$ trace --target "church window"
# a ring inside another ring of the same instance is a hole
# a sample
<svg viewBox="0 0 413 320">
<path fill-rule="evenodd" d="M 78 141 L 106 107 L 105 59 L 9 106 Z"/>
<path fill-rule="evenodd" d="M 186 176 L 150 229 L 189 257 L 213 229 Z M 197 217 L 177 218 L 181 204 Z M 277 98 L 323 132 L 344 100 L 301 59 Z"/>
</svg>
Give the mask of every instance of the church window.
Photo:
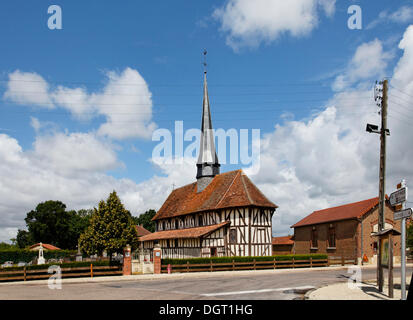
<svg viewBox="0 0 413 320">
<path fill-rule="evenodd" d="M 233 244 L 236 243 L 237 243 L 237 230 L 235 229 L 230 229 L 229 238 L 229 243 Z"/>
</svg>

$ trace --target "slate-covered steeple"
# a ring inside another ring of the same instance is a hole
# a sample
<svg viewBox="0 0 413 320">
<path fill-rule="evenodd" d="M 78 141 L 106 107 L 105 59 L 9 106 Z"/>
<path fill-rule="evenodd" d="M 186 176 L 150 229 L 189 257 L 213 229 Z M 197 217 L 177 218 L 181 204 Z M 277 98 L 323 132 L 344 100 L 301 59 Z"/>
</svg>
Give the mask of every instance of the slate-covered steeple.
<svg viewBox="0 0 413 320">
<path fill-rule="evenodd" d="M 216 175 L 220 173 L 220 166 L 216 152 L 212 127 L 210 108 L 208 93 L 206 71 L 204 71 L 204 82 L 203 103 L 202 122 L 201 129 L 200 150 L 197 165 L 197 191 L 200 192 L 209 184 Z"/>
</svg>

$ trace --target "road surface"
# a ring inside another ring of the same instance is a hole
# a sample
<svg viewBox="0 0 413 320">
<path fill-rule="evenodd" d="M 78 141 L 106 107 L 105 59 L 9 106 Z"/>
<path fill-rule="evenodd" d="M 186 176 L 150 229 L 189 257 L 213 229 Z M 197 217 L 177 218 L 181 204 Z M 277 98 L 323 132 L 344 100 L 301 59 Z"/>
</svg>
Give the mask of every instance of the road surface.
<svg viewBox="0 0 413 320">
<path fill-rule="evenodd" d="M 0 286 L 0 300 L 19 299 L 74 300 L 106 299 L 113 300 L 125 299 L 130 300 L 188 300 L 224 300 L 228 299 L 237 300 L 269 299 L 282 300 L 303 299 L 304 295 L 308 290 L 329 284 L 348 281 L 350 274 L 345 266 L 340 269 L 324 270 L 313 269 L 309 270 L 293 270 L 282 273 L 278 273 L 269 271 L 265 273 L 251 271 L 248 275 L 238 275 L 234 272 L 223 275 L 200 275 L 195 277 L 154 280 L 113 281 L 109 282 L 83 283 L 63 283 L 60 290 L 50 290 L 46 284 L 33 284 L 27 283 L 23 285 L 13 284 Z M 362 280 L 373 280 L 376 276 L 375 268 L 362 268 Z M 395 268 L 394 276 L 399 277 L 399 268 Z M 407 271 L 410 275 L 413 270 L 410 266 Z"/>
</svg>

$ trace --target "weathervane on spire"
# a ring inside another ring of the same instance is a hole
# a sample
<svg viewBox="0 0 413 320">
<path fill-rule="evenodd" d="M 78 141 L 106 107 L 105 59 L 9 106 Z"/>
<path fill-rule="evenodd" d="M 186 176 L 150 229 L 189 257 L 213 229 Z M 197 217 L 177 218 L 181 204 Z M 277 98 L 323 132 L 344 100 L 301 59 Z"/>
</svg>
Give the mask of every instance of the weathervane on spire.
<svg viewBox="0 0 413 320">
<path fill-rule="evenodd" d="M 207 51 L 205 48 L 203 52 L 204 58 L 204 63 L 203 61 L 204 70 L 205 75 L 207 72 L 207 66 L 206 59 Z"/>
</svg>

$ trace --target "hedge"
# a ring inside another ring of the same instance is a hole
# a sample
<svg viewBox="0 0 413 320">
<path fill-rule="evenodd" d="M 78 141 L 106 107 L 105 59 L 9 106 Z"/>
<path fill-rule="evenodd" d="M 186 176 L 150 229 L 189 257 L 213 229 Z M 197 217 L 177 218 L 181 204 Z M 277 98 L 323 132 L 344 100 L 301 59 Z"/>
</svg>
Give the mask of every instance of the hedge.
<svg viewBox="0 0 413 320">
<path fill-rule="evenodd" d="M 10 249 L 8 250 L 0 250 L 0 264 L 1 264 L 7 261 L 13 261 L 14 263 L 23 262 L 29 262 L 38 257 L 38 251 L 31 251 L 28 249 Z M 58 259 L 73 256 L 76 254 L 76 250 L 62 250 L 48 251 L 44 250 L 44 259 Z"/>
<path fill-rule="evenodd" d="M 112 261 L 110 264 L 110 261 L 106 260 L 102 261 L 84 262 L 72 262 L 59 264 L 57 263 L 52 263 L 40 265 L 34 265 L 26 266 L 26 270 L 31 270 L 46 269 L 50 266 L 54 265 L 58 265 L 62 268 L 88 267 L 92 264 L 94 266 L 119 266 L 122 264 L 121 263 L 117 261 Z M 1 269 L 0 268 L 0 272 L 3 271 L 9 271 L 22 270 L 25 268 L 23 267 L 9 267 Z"/>
<path fill-rule="evenodd" d="M 162 265 L 170 264 L 172 265 L 185 264 L 188 262 L 190 264 L 209 264 L 210 262 L 217 263 L 229 263 L 233 261 L 236 262 L 253 262 L 253 260 L 258 261 L 273 261 L 274 259 L 277 261 L 289 261 L 293 259 L 298 260 L 309 260 L 310 257 L 314 260 L 328 259 L 328 254 L 298 254 L 296 255 L 285 255 L 263 256 L 256 256 L 238 257 L 240 256 L 232 257 L 222 257 L 200 258 L 174 259 L 167 258 L 162 260 Z"/>
</svg>

